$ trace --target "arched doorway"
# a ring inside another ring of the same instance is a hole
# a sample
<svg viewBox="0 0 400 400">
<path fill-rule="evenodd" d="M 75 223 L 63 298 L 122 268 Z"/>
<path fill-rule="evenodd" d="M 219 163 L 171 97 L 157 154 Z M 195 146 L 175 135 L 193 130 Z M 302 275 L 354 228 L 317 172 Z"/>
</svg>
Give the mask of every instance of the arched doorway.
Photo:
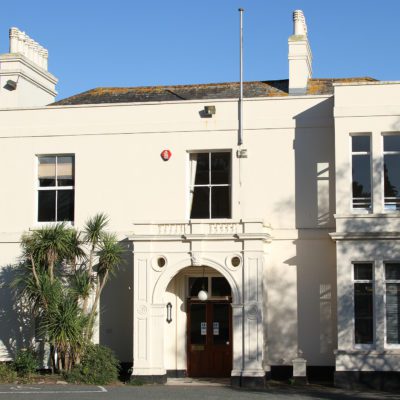
<svg viewBox="0 0 400 400">
<path fill-rule="evenodd" d="M 170 318 L 166 320 L 164 347 L 164 357 L 167 370 L 170 376 L 210 377 L 230 377 L 233 368 L 232 363 L 233 341 L 232 316 L 232 289 L 227 279 L 221 273 L 210 267 L 197 266 L 184 268 L 170 281 L 166 289 L 165 296 L 166 303 L 170 305 Z M 207 291 L 207 300 L 199 300 L 198 295 L 200 290 Z"/>
</svg>

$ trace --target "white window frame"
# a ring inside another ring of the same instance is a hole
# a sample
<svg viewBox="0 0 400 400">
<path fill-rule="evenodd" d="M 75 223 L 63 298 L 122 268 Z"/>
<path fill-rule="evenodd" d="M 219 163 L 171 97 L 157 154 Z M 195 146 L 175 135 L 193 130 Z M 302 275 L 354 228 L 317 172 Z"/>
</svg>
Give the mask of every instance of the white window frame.
<svg viewBox="0 0 400 400">
<path fill-rule="evenodd" d="M 350 167 L 351 165 L 350 172 L 351 204 L 351 209 L 352 213 L 362 213 L 360 214 L 368 213 L 372 213 L 373 207 L 373 192 L 372 169 L 372 137 L 370 133 L 365 132 L 365 133 L 350 134 Z M 353 186 L 353 157 L 358 155 L 368 155 L 370 160 L 370 188 L 371 192 L 370 197 L 370 203 L 369 207 L 362 208 L 358 208 L 354 207 Z M 369 137 L 370 150 L 368 152 L 366 151 L 353 152 L 352 146 L 354 137 Z"/>
<path fill-rule="evenodd" d="M 50 154 L 36 154 L 36 173 L 35 177 L 36 181 L 36 200 L 35 209 L 36 207 L 35 216 L 35 225 L 39 226 L 50 225 L 54 225 L 61 222 L 64 222 L 68 225 L 73 226 L 75 219 L 75 158 L 75 154 L 71 153 L 56 153 Z M 57 221 L 57 207 L 58 195 L 56 195 L 56 205 L 55 203 L 56 221 L 39 221 L 39 191 L 58 191 L 60 190 L 72 190 L 74 195 L 74 219 L 71 221 Z M 55 175 L 56 185 L 47 187 L 41 187 L 39 181 L 39 157 L 56 157 Z M 58 157 L 72 157 L 73 161 L 73 174 L 74 186 L 57 186 L 58 160 L 57 162 Z"/>
<path fill-rule="evenodd" d="M 376 316 L 377 312 L 376 308 L 375 279 L 375 263 L 372 261 L 355 261 L 351 263 L 352 267 L 352 288 L 353 308 L 352 312 L 353 330 L 352 341 L 353 339 L 353 345 L 355 349 L 366 350 L 370 350 L 375 348 L 376 344 Z M 355 343 L 355 283 L 372 283 L 372 299 L 373 305 L 372 309 L 373 315 L 372 314 L 373 334 L 373 339 L 372 343 L 368 344 Z M 354 271 L 357 264 L 371 264 L 372 272 L 372 280 L 367 280 L 355 279 Z"/>
<path fill-rule="evenodd" d="M 204 221 L 232 220 L 233 211 L 232 192 L 232 176 L 233 162 L 232 151 L 229 149 L 215 149 L 211 150 L 192 150 L 188 151 L 188 191 L 187 201 L 188 207 L 188 220 L 199 221 L 206 220 Z M 230 184 L 211 184 L 211 153 L 230 153 Z M 209 172 L 209 184 L 205 184 L 191 185 L 190 178 L 191 171 L 190 170 L 190 154 L 209 154 L 209 163 L 210 167 Z M 230 187 L 230 218 L 212 218 L 212 204 L 211 199 L 212 187 Z M 210 188 L 209 193 L 209 218 L 191 218 L 190 192 L 194 190 L 195 187 L 206 187 Z"/>
<path fill-rule="evenodd" d="M 400 349 L 400 343 L 397 344 L 387 343 L 387 327 L 386 308 L 387 301 L 386 292 L 387 294 L 386 288 L 386 284 L 389 283 L 395 283 L 400 284 L 400 279 L 396 280 L 386 279 L 386 264 L 393 264 L 397 263 L 400 264 L 399 260 L 386 260 L 383 264 L 384 266 L 383 277 L 383 281 L 384 303 L 384 311 L 383 309 L 384 317 L 384 347 L 390 349 Z"/>
<path fill-rule="evenodd" d="M 382 178 L 381 176 L 382 182 L 382 186 L 383 194 L 382 192 L 383 202 L 383 209 L 385 213 L 400 213 L 400 209 L 394 209 L 388 208 L 386 207 L 385 186 L 384 173 L 385 155 L 400 155 L 400 151 L 385 151 L 384 140 L 385 142 L 385 137 L 395 136 L 399 136 L 400 138 L 400 133 L 385 133 L 383 134 L 382 135 Z M 391 198 L 389 199 L 394 199 L 394 203 L 398 202 L 400 205 L 400 196 L 399 196 L 395 198 Z"/>
</svg>

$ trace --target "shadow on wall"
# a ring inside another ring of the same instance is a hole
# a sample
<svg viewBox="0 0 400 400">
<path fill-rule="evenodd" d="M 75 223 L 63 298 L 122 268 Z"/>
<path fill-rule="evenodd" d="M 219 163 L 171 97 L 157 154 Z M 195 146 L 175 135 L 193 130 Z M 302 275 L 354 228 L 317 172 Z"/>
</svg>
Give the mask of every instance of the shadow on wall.
<svg viewBox="0 0 400 400">
<path fill-rule="evenodd" d="M 333 111 L 333 98 L 329 98 L 295 116 L 296 123 L 294 144 L 295 170 L 295 197 L 294 202 L 296 227 L 298 231 L 298 239 L 294 241 L 296 248 L 296 256 L 285 263 L 296 266 L 297 278 L 297 319 L 298 349 L 302 351 L 304 358 L 312 365 L 334 365 L 334 351 L 337 347 L 336 294 L 336 257 L 335 244 L 328 235 L 335 229 L 334 215 L 335 209 L 335 145 Z"/>
<path fill-rule="evenodd" d="M 264 293 L 268 298 L 264 304 L 268 304 L 269 298 L 273 299 L 274 307 L 267 307 L 264 311 L 266 316 L 267 322 L 264 326 L 265 343 L 267 344 L 267 353 L 264 359 L 267 364 L 274 365 L 292 365 L 292 359 L 296 357 L 297 353 L 296 344 L 296 326 L 297 324 L 295 311 L 296 306 L 293 302 L 293 296 L 295 293 L 295 288 L 296 284 L 294 280 L 290 281 L 285 277 L 288 269 L 278 268 L 272 268 L 269 272 L 266 282 L 266 289 Z M 296 267 L 287 267 L 291 269 Z"/>
<path fill-rule="evenodd" d="M 294 143 L 295 167 L 295 206 L 296 228 L 334 228 L 335 196 L 335 178 L 334 151 L 335 145 L 333 111 L 333 98 L 329 98 L 299 114 L 295 118 L 296 123 Z M 310 121 L 314 122 L 310 125 Z"/>
<path fill-rule="evenodd" d="M 133 251 L 133 246 L 131 241 L 126 239 L 120 242 L 124 247 L 125 251 L 123 265 L 119 266 L 115 276 L 107 284 L 103 291 L 100 302 L 100 344 L 107 346 L 113 350 L 120 362 L 125 363 L 132 363 L 133 357 Z"/>
<path fill-rule="evenodd" d="M 34 324 L 29 313 L 23 311 L 23 307 L 16 301 L 13 293 L 10 287 L 11 282 L 15 279 L 16 266 L 8 265 L 0 268 L 0 341 L 4 348 L 3 353 L 0 346 L 0 359 L 13 359 L 18 349 L 29 347 L 33 342 L 34 337 L 33 332 L 33 328 Z"/>
</svg>

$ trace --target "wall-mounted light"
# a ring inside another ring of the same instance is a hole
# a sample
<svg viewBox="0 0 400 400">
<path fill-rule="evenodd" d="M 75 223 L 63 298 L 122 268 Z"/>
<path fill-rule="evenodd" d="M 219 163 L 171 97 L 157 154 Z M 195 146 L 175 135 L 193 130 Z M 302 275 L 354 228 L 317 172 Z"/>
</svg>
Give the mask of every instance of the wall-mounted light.
<svg viewBox="0 0 400 400">
<path fill-rule="evenodd" d="M 205 106 L 204 109 L 204 114 L 208 116 L 212 116 L 212 115 L 216 114 L 216 107 L 213 105 L 208 105 L 210 106 Z"/>
<path fill-rule="evenodd" d="M 17 81 L 11 80 L 7 80 L 5 87 L 7 90 L 11 91 L 16 90 L 17 86 Z"/>
<path fill-rule="evenodd" d="M 172 305 L 169 301 L 166 306 L 167 310 L 167 317 L 166 319 L 167 323 L 171 323 L 172 321 Z"/>
</svg>

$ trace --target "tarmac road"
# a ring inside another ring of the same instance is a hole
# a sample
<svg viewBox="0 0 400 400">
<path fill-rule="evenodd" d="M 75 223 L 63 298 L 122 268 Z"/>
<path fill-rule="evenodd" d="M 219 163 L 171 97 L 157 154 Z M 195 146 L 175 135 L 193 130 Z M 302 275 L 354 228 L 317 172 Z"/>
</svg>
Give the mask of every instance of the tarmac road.
<svg viewBox="0 0 400 400">
<path fill-rule="evenodd" d="M 289 399 L 304 400 L 316 400 L 320 399 L 343 400 L 349 399 L 364 400 L 373 400 L 377 399 L 388 400 L 400 400 L 400 394 L 376 392 L 363 392 L 347 391 L 310 385 L 303 387 L 279 387 L 267 389 L 263 391 L 238 390 L 227 387 L 203 386 L 132 386 L 126 385 L 108 386 L 52 385 L 28 385 L 0 385 L 0 400 L 48 400 L 128 400 L 217 400 L 221 399 L 238 400 L 268 400 L 272 399 L 283 400 Z"/>
</svg>

